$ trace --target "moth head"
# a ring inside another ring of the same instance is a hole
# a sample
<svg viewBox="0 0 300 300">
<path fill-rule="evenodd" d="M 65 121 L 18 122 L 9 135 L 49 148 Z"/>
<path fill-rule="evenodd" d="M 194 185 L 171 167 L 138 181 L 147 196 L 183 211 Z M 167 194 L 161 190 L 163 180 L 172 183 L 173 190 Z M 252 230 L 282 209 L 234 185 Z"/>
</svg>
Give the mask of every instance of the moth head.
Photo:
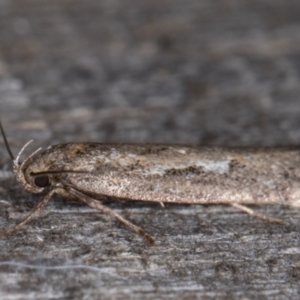
<svg viewBox="0 0 300 300">
<path fill-rule="evenodd" d="M 0 123 L 0 128 L 4 141 L 7 150 L 10 156 L 13 163 L 13 172 L 18 182 L 28 191 L 34 193 L 38 193 L 42 191 L 46 187 L 51 184 L 48 175 L 44 175 L 42 174 L 38 176 L 32 176 L 30 169 L 32 169 L 32 164 L 34 161 L 34 157 L 37 152 L 41 150 L 41 147 L 34 152 L 27 158 L 21 164 L 19 161 L 20 157 L 24 150 L 32 141 L 32 140 L 25 144 L 19 153 L 16 158 L 14 158 L 5 135 L 1 122 Z"/>
<path fill-rule="evenodd" d="M 30 141 L 22 148 L 18 155 L 16 159 L 13 160 L 13 171 L 16 178 L 19 183 L 28 191 L 32 193 L 39 193 L 43 191 L 45 187 L 50 186 L 50 181 L 48 175 L 44 174 L 39 175 L 35 175 L 35 171 L 39 171 L 38 165 L 36 163 L 35 154 L 41 150 L 41 147 L 35 151 L 21 163 L 19 163 L 19 158 L 21 154 L 24 150 L 32 141 Z"/>
<path fill-rule="evenodd" d="M 24 150 L 32 141 L 32 140 L 25 144 L 18 154 L 15 159 L 11 151 L 8 143 L 2 126 L 0 121 L 0 130 L 2 134 L 6 148 L 10 156 L 13 163 L 13 172 L 17 180 L 22 186 L 26 190 L 32 193 L 39 193 L 43 191 L 45 187 L 51 186 L 56 188 L 60 188 L 64 186 L 59 181 L 55 179 L 55 176 L 59 177 L 62 176 L 70 176 L 78 174 L 85 174 L 89 172 L 85 170 L 51 170 L 46 166 L 43 160 L 45 153 L 37 157 L 36 154 L 42 149 L 40 148 L 35 151 L 21 163 L 19 161 L 20 157 Z"/>
</svg>

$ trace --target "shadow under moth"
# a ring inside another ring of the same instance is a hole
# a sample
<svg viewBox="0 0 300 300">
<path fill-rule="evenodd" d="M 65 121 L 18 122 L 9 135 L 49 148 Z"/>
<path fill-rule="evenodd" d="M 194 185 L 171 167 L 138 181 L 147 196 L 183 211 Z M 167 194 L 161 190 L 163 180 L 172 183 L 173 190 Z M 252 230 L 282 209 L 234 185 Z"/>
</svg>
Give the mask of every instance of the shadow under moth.
<svg viewBox="0 0 300 300">
<path fill-rule="evenodd" d="M 26 144 L 15 159 L 10 149 L 3 129 L 0 122 L 0 127 L 7 150 L 12 160 L 14 176 L 24 189 L 32 193 L 47 192 L 24 220 L 15 226 L 0 233 L 0 237 L 7 236 L 23 226 L 46 205 L 54 193 L 58 194 L 69 199 L 76 199 L 117 219 L 128 227 L 148 240 L 151 244 L 155 244 L 152 236 L 139 227 L 130 222 L 114 211 L 101 203 L 101 197 L 106 196 L 114 198 L 165 203 L 213 204 L 224 204 L 231 205 L 248 213 L 272 222 L 281 222 L 281 220 L 261 214 L 249 208 L 245 204 L 285 203 L 295 206 L 300 206 L 300 147 L 264 148 L 207 147 L 197 147 L 180 145 L 138 144 L 67 143 L 50 146 L 40 154 L 41 148 L 35 151 L 20 164 L 19 160 L 21 155 L 30 142 Z"/>
</svg>

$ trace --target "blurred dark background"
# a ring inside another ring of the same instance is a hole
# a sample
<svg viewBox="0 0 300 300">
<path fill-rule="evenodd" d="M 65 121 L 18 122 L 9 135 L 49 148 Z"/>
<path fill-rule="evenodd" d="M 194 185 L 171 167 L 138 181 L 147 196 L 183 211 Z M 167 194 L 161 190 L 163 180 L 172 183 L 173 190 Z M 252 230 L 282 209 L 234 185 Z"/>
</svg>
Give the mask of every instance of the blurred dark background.
<svg viewBox="0 0 300 300">
<path fill-rule="evenodd" d="M 207 0 L 97 0 L 0 0 L 0 115 L 14 154 L 30 139 L 35 139 L 34 147 L 69 141 L 184 143 L 219 145 L 271 146 L 300 144 L 300 1 L 236 0 L 211 1 Z M 277 206 L 258 208 L 261 212 L 282 217 L 287 225 L 279 226 L 271 225 L 224 206 L 170 206 L 164 210 L 156 205 L 135 204 L 111 204 L 124 216 L 147 229 L 157 239 L 158 246 L 150 248 L 139 238 L 116 222 L 81 205 L 68 203 L 57 196 L 47 207 L 42 215 L 17 234 L 0 241 L 0 299 L 24 298 L 29 299 L 84 299 L 119 299 L 118 297 L 169 299 L 179 296 L 183 299 L 211 298 L 280 299 L 297 297 L 300 275 L 298 210 Z M 8 154 L 0 140 L 0 224 L 2 229 L 17 222 L 30 210 L 38 198 L 23 191 L 12 177 Z M 67 270 L 57 266 L 83 266 Z"/>
</svg>

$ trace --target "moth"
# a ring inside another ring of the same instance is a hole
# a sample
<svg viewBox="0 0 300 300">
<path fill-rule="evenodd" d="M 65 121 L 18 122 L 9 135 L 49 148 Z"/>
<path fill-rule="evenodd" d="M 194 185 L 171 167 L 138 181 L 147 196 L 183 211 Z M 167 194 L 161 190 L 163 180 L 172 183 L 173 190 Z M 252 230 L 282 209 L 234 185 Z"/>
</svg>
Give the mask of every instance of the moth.
<svg viewBox="0 0 300 300">
<path fill-rule="evenodd" d="M 281 220 L 264 215 L 252 210 L 244 205 L 251 204 L 284 203 L 296 206 L 300 205 L 300 147 L 263 148 L 198 147 L 181 145 L 139 144 L 66 143 L 50 146 L 42 153 L 40 148 L 35 151 L 21 163 L 19 162 L 21 154 L 31 141 L 24 146 L 15 159 L 11 151 L 3 129 L 0 122 L 0 127 L 5 145 L 13 163 L 13 172 L 16 179 L 26 191 L 33 193 L 47 192 L 25 219 L 15 226 L 0 233 L 0 237 L 7 236 L 23 226 L 46 205 L 54 193 L 58 194 L 69 199 L 76 199 L 117 219 L 128 227 L 148 240 L 150 244 L 154 244 L 154 238 L 141 228 L 133 224 L 111 209 L 100 202 L 104 197 L 156 202 L 161 203 L 217 204 L 224 204 L 231 205 L 248 213 L 272 222 L 281 222 Z"/>
</svg>

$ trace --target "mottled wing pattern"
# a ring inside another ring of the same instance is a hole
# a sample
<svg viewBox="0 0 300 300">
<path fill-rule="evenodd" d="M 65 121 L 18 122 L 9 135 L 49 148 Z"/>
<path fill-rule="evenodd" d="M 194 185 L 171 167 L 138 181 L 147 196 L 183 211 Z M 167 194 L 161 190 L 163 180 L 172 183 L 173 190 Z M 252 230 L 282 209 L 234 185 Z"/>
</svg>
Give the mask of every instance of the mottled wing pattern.
<svg viewBox="0 0 300 300">
<path fill-rule="evenodd" d="M 35 172 L 39 170 L 55 171 L 59 170 L 82 171 L 82 173 L 57 174 L 54 179 L 60 182 L 62 178 L 78 190 L 88 193 L 136 200 L 181 203 L 263 203 L 280 202 L 288 202 L 293 205 L 297 205 L 300 198 L 300 173 L 297 167 L 300 162 L 299 148 L 234 148 L 212 147 L 195 147 L 179 145 L 161 145 L 78 143 L 71 143 L 52 146 L 39 156 L 30 167 Z"/>
</svg>

